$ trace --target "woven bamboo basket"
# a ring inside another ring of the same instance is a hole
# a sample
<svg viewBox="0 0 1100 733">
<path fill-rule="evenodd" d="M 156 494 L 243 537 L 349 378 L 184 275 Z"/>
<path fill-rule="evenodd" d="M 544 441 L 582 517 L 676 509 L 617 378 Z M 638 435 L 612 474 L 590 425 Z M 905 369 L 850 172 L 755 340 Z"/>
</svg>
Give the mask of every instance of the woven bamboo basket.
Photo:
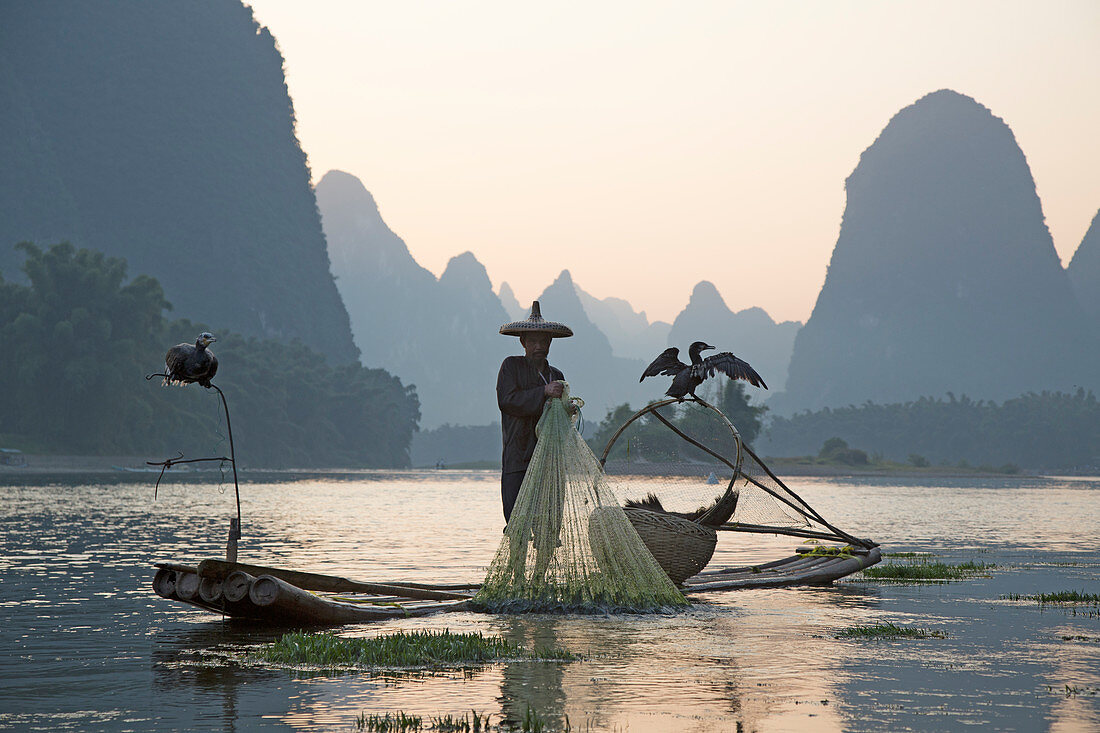
<svg viewBox="0 0 1100 733">
<path fill-rule="evenodd" d="M 663 569 L 675 583 L 679 584 L 701 571 L 709 562 L 714 552 L 717 540 L 716 530 L 676 516 L 651 511 L 630 506 L 624 510 L 643 542 Z"/>
</svg>

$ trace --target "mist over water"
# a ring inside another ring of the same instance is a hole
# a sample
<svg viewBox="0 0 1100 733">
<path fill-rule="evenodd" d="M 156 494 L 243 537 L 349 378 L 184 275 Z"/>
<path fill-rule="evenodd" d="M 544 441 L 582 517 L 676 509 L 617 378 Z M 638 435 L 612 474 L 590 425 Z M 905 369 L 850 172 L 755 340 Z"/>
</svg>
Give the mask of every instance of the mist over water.
<svg viewBox="0 0 1100 733">
<path fill-rule="evenodd" d="M 955 729 L 977 725 L 1000 730 L 1085 730 L 1100 724 L 1100 621 L 1095 608 L 1070 611 L 1000 597 L 1069 590 L 1099 593 L 1100 557 L 1091 534 L 1100 521 L 1100 479 L 802 479 L 791 486 L 838 526 L 883 543 L 885 552 L 926 551 L 951 564 L 972 560 L 996 565 L 986 576 L 947 585 L 900 585 L 847 581 L 828 587 L 711 594 L 685 613 L 669 616 L 495 616 L 464 613 L 343 628 L 340 633 L 357 636 L 408 628 L 479 630 L 531 646 L 556 644 L 585 657 L 576 663 L 510 662 L 424 677 L 294 673 L 241 664 L 241 648 L 272 639 L 277 631 L 236 623 L 156 597 L 150 588 L 154 560 L 189 562 L 223 554 L 233 487 L 183 481 L 162 486 L 155 504 L 149 480 L 121 483 L 98 476 L 25 483 L 8 476 L 0 509 L 0 635 L 7 654 L 0 658 L 0 727 L 46 730 L 139 730 L 152 728 L 332 730 L 353 728 L 358 713 L 402 710 L 424 716 L 476 710 L 519 720 L 528 706 L 558 725 L 567 715 L 574 729 L 719 730 L 847 730 Z M 479 581 L 500 539 L 499 486 L 495 472 L 424 471 L 301 476 L 245 483 L 242 487 L 244 527 L 240 559 L 373 580 Z M 791 553 L 795 540 L 723 533 L 711 568 L 753 563 Z M 948 632 L 948 639 L 857 641 L 834 638 L 843 628 L 886 622 Z"/>
</svg>

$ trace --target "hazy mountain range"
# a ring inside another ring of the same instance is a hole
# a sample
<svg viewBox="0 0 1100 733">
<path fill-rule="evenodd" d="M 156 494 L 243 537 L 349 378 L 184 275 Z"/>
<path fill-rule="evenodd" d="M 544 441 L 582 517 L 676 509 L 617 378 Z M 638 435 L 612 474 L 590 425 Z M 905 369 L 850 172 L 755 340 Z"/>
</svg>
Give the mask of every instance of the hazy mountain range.
<svg viewBox="0 0 1100 733">
<path fill-rule="evenodd" d="M 577 336 L 555 347 L 552 357 L 600 416 L 606 408 L 627 401 L 637 404 L 661 395 L 665 385 L 637 385 L 636 374 L 666 345 L 686 346 L 700 337 L 749 359 L 772 387 L 770 405 L 776 414 L 872 401 L 894 402 L 954 392 L 978 399 L 1007 399 L 1029 391 L 1100 388 L 1100 224 L 1093 224 L 1067 270 L 1060 267 L 1027 163 L 1007 124 L 969 97 L 943 89 L 900 111 L 863 155 L 847 182 L 848 202 L 824 286 L 808 324 L 776 323 L 759 307 L 731 312 L 713 283 L 700 282 L 673 324 L 650 322 L 625 299 L 590 296 L 564 271 L 540 296 L 545 316 L 571 324 Z M 496 320 L 523 318 L 529 304 L 519 303 L 505 281 L 494 298 L 487 278 L 478 264 L 477 311 L 485 320 L 461 337 L 483 344 L 467 354 L 480 361 L 469 376 L 493 374 L 502 353 L 519 351 L 516 345 L 500 347 Z M 389 292 L 402 281 L 339 270 L 344 259 L 334 248 L 333 264 L 352 317 L 371 321 L 378 342 L 394 341 L 399 352 L 416 311 L 440 307 L 422 292 L 407 305 L 389 309 L 385 324 L 371 319 L 343 284 L 371 282 L 368 289 L 392 304 L 410 296 Z M 459 408 L 453 397 L 447 410 L 434 407 L 433 376 L 382 351 L 378 363 L 419 386 L 427 428 L 446 421 L 473 424 L 497 418 L 491 400 L 480 396 Z M 451 289 L 449 304 L 454 313 L 466 313 L 471 294 Z M 384 246 L 364 230 L 353 246 L 364 252 Z M 433 280 L 401 245 L 404 266 L 420 270 L 423 284 Z M 328 229 L 328 206 L 321 192 L 329 176 L 317 188 Z M 374 348 L 356 331 L 359 346 L 367 356 Z M 362 188 L 362 207 L 378 212 Z M 431 341 L 442 346 L 449 336 L 439 332 Z"/>
<path fill-rule="evenodd" d="M 650 323 L 644 311 L 636 312 L 628 301 L 611 296 L 600 300 L 577 287 L 576 291 L 586 314 L 597 328 L 607 335 L 615 355 L 642 360 L 647 364 L 659 353 L 669 345 L 670 324 L 659 321 Z"/>
<path fill-rule="evenodd" d="M 421 401 L 422 427 L 443 424 L 484 424 L 499 416 L 493 394 L 497 369 L 504 357 L 514 352 L 511 341 L 497 334 L 496 329 L 510 319 L 493 290 L 484 268 L 469 252 L 453 258 L 439 279 L 416 263 L 402 239 L 391 231 L 382 219 L 373 198 L 357 178 L 338 171 L 329 171 L 315 187 L 336 281 L 349 313 L 355 341 L 360 345 L 363 363 L 384 368 L 399 376 L 405 384 L 415 384 Z"/>
<path fill-rule="evenodd" d="M 767 382 L 771 394 L 752 389 L 748 390 L 758 399 L 763 399 L 784 389 L 795 338 L 802 323 L 791 321 L 776 323 L 762 308 L 754 307 L 735 312 L 730 310 L 714 285 L 707 280 L 696 285 L 686 307 L 675 319 L 668 337 L 668 344 L 688 344 L 700 338 L 721 349 L 733 348 L 735 354 L 749 361 Z"/>
<path fill-rule="evenodd" d="M 1087 316 L 1055 251 L 1027 163 L 1008 125 L 970 97 L 942 89 L 899 111 L 864 154 L 846 183 L 848 201 L 826 279 L 810 319 L 796 336 L 786 393 L 775 402 L 780 411 L 905 400 L 951 392 L 981 399 L 1006 399 L 1030 391 L 1100 387 L 1100 358 L 1096 322 Z M 1100 287 L 1096 234 L 1074 258 L 1074 279 L 1078 291 L 1094 298 Z"/>
<path fill-rule="evenodd" d="M 383 367 L 416 386 L 421 402 L 422 426 L 486 424 L 499 419 L 494 393 L 496 373 L 504 356 L 523 352 L 517 339 L 498 335 L 502 323 L 525 318 L 531 304 L 520 304 L 505 281 L 495 294 L 484 268 L 469 251 L 452 259 L 439 279 L 417 264 L 403 240 L 387 227 L 372 196 L 355 176 L 331 170 L 317 183 L 316 192 L 336 281 L 349 312 L 355 339 L 366 365 Z M 770 380 L 782 386 L 797 323 L 775 324 L 760 308 L 731 313 L 711 283 L 700 283 L 676 325 L 651 322 L 622 298 L 594 298 L 578 286 L 566 269 L 539 295 L 544 317 L 569 324 L 575 336 L 554 342 L 550 361 L 563 370 L 577 394 L 585 398 L 588 417 L 600 420 L 608 409 L 624 402 L 640 404 L 663 395 L 668 378 L 637 382 L 646 365 L 669 345 L 672 332 L 685 355 L 689 342 L 702 337 L 751 359 Z"/>
<path fill-rule="evenodd" d="M 1100 210 L 1094 217 L 1087 232 L 1066 269 L 1075 294 L 1081 305 L 1097 324 L 1100 324 Z"/>
<path fill-rule="evenodd" d="M 530 303 L 519 303 L 506 281 L 496 290 L 474 253 L 458 253 L 439 278 L 418 264 L 404 241 L 387 227 L 371 194 L 355 177 L 332 170 L 311 189 L 309 169 L 294 132 L 294 115 L 275 41 L 240 2 L 75 3 L 44 0 L 5 4 L 0 25 L 0 270 L 8 280 L 22 280 L 17 242 L 28 239 L 44 246 L 62 240 L 128 259 L 131 274 L 158 277 L 177 316 L 253 336 L 301 341 L 333 360 L 386 368 L 418 389 L 424 426 L 487 424 L 499 418 L 492 391 L 499 362 L 520 349 L 518 340 L 497 335 L 500 324 L 526 316 Z M 575 338 L 555 344 L 551 360 L 564 370 L 594 420 L 622 401 L 639 404 L 662 395 L 667 380 L 637 382 L 643 367 L 665 347 L 705 339 L 750 361 L 773 388 L 766 395 L 774 413 L 957 393 L 1003 400 L 1030 390 L 1100 388 L 1100 213 L 1066 269 L 1057 258 L 1027 162 L 1007 124 L 970 97 L 942 89 L 899 111 L 867 149 L 846 182 L 847 203 L 823 288 L 807 324 L 776 323 L 759 307 L 732 311 L 719 293 L 733 294 L 734 284 L 699 282 L 672 324 L 652 321 L 623 297 L 594 297 L 564 272 L 547 272 L 542 312 L 575 328 Z"/>
</svg>

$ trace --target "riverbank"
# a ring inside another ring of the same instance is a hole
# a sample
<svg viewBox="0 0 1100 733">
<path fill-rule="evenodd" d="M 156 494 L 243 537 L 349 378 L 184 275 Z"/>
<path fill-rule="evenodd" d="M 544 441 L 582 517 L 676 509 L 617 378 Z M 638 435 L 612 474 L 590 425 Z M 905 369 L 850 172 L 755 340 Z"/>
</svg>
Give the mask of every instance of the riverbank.
<svg viewBox="0 0 1100 733">
<path fill-rule="evenodd" d="M 153 468 L 144 464 L 148 457 L 128 456 L 71 456 L 23 454 L 25 465 L 0 465 L 0 475 L 63 473 L 118 473 L 121 466 L 136 469 Z"/>
<path fill-rule="evenodd" d="M 871 464 L 864 466 L 817 463 L 805 458 L 765 458 L 767 465 L 780 477 L 796 476 L 817 477 L 889 477 L 967 478 L 1019 476 L 1031 477 L 1043 474 L 1023 470 L 1013 473 L 955 466 L 938 466 L 916 467 L 897 464 Z M 0 465 L 0 476 L 67 474 L 123 474 L 159 473 L 159 467 L 146 465 L 147 456 L 78 456 L 25 454 L 26 464 L 21 466 Z M 346 474 L 351 472 L 372 470 L 359 468 L 312 468 L 280 469 L 256 467 L 241 467 L 241 471 L 264 473 Z M 489 462 L 475 462 L 436 467 L 423 467 L 412 469 L 416 471 L 499 470 L 499 466 Z M 198 469 L 185 464 L 171 468 L 167 475 L 201 474 L 218 471 L 217 464 L 209 463 Z M 681 475 L 706 474 L 709 470 L 683 463 L 669 472 Z M 1079 473 L 1067 470 L 1050 472 L 1059 475 L 1092 475 L 1096 472 Z"/>
</svg>

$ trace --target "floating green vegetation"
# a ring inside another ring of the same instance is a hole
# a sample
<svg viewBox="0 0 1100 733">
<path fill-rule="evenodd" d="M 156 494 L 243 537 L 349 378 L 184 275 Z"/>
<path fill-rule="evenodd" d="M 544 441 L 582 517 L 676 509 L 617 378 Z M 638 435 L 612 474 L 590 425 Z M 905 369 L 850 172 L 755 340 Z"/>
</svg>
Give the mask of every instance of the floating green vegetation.
<svg viewBox="0 0 1100 733">
<path fill-rule="evenodd" d="M 520 722 L 521 728 L 519 729 L 525 733 L 542 733 L 548 722 L 535 711 L 529 707 L 527 707 L 524 717 Z M 568 718 L 566 716 L 565 725 L 565 729 L 569 730 Z"/>
<path fill-rule="evenodd" d="M 1042 593 L 1035 595 L 1009 594 L 1000 596 L 1002 600 L 1020 601 L 1025 600 L 1033 600 L 1042 605 L 1081 606 L 1100 606 L 1100 594 L 1079 592 L 1080 591 L 1062 591 L 1051 593 Z"/>
<path fill-rule="evenodd" d="M 1084 635 L 1062 635 L 1060 640 L 1067 641 L 1076 641 L 1090 643 L 1100 643 L 1100 637 L 1092 637 Z"/>
<path fill-rule="evenodd" d="M 532 653 L 517 644 L 495 637 L 486 637 L 480 633 L 464 634 L 429 630 L 409 632 L 401 632 L 369 638 L 346 638 L 328 632 L 312 634 L 298 632 L 285 634 L 278 640 L 255 651 L 252 655 L 261 661 L 283 665 L 323 667 L 423 667 L 432 668 L 485 662 L 501 659 L 537 659 L 557 661 L 574 661 L 577 656 L 559 648 L 536 648 Z"/>
<path fill-rule="evenodd" d="M 430 718 L 432 730 L 448 733 L 479 733 L 491 731 L 490 722 L 491 714 L 480 714 L 474 709 L 469 714 L 465 714 L 460 717 L 449 715 Z"/>
<path fill-rule="evenodd" d="M 356 720 L 356 730 L 368 731 L 375 733 L 403 733 L 423 730 L 423 719 L 419 716 L 409 715 L 401 711 L 395 713 L 386 713 L 382 715 L 374 714 L 361 714 Z"/>
<path fill-rule="evenodd" d="M 887 639 L 910 638 L 947 638 L 948 634 L 943 631 L 930 630 L 908 627 L 901 627 L 891 623 L 851 627 L 836 634 L 836 638 L 855 639 Z"/>
<path fill-rule="evenodd" d="M 1064 690 L 1060 690 L 1054 686 L 1050 685 L 1046 686 L 1049 691 L 1063 693 L 1066 698 L 1075 698 L 1079 696 L 1095 696 L 1100 692 L 1100 688 L 1085 685 L 1081 686 L 1064 684 Z"/>
<path fill-rule="evenodd" d="M 902 564 L 894 563 L 869 567 L 862 571 L 862 578 L 872 580 L 933 583 L 964 579 L 988 573 L 989 569 L 996 566 L 992 564 L 970 561 L 955 565 L 938 562 L 922 561 Z"/>
<path fill-rule="evenodd" d="M 1034 598 L 1041 604 L 1076 605 L 1100 605 L 1100 594 L 1079 592 L 1075 591 L 1063 591 L 1051 593 L 1040 593 Z"/>
<path fill-rule="evenodd" d="M 492 725 L 490 721 L 491 714 L 480 714 L 475 710 L 460 717 L 450 715 L 429 717 L 427 723 L 422 717 L 399 711 L 395 713 L 375 714 L 360 714 L 356 719 L 356 729 L 373 733 L 417 733 L 421 731 L 436 731 L 440 733 L 501 733 L 505 731 L 523 733 L 542 733 L 548 729 L 548 721 L 528 706 L 523 718 L 516 723 Z M 567 715 L 562 730 L 569 731 L 571 727 Z"/>
<path fill-rule="evenodd" d="M 887 557 L 903 559 L 925 559 L 933 557 L 933 553 L 925 552 L 920 552 L 908 551 L 906 552 L 895 552 L 883 553 L 883 557 Z"/>
</svg>

